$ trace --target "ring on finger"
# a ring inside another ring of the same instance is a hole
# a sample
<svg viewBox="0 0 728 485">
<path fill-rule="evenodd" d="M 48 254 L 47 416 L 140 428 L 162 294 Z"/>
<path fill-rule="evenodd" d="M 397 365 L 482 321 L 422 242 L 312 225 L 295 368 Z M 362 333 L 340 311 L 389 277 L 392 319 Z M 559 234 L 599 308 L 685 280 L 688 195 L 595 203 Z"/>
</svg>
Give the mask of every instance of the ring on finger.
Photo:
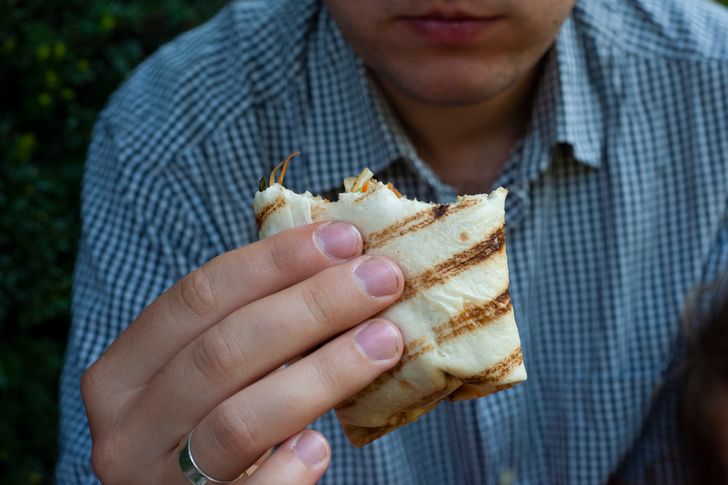
<svg viewBox="0 0 728 485">
<path fill-rule="evenodd" d="M 195 460 L 192 451 L 191 443 L 194 429 L 188 434 L 186 444 L 179 454 L 179 464 L 184 475 L 188 479 L 191 484 L 196 485 L 221 484 L 233 484 L 244 478 L 249 477 L 245 471 L 236 478 L 232 480 L 220 480 L 212 477 L 203 471 L 201 469 Z"/>
</svg>

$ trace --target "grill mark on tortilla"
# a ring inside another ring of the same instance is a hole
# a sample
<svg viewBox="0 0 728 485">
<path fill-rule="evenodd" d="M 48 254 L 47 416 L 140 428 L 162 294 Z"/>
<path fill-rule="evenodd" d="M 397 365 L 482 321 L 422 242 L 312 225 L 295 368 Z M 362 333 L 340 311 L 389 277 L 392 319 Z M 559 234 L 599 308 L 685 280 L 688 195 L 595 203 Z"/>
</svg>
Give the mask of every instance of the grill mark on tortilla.
<svg viewBox="0 0 728 485">
<path fill-rule="evenodd" d="M 500 317 L 508 313 L 512 307 L 510 299 L 509 290 L 507 289 L 492 300 L 482 304 L 466 304 L 463 310 L 451 317 L 448 321 L 433 328 L 435 335 L 436 344 L 440 345 L 462 335 L 483 327 L 495 321 Z"/>
<path fill-rule="evenodd" d="M 256 215 L 256 223 L 259 230 L 270 215 L 277 210 L 285 206 L 286 202 L 285 198 L 281 194 L 278 198 L 268 205 L 262 208 Z"/>
<path fill-rule="evenodd" d="M 311 217 L 313 221 L 317 221 L 317 220 L 325 210 L 324 204 L 320 205 L 316 204 L 312 204 L 311 207 Z"/>
<path fill-rule="evenodd" d="M 505 245 L 505 234 L 504 227 L 502 226 L 484 240 L 467 249 L 456 254 L 444 261 L 405 282 L 405 288 L 399 301 L 404 301 L 413 297 L 422 289 L 427 289 L 442 284 L 473 266 L 482 263 L 494 254 L 502 250 Z"/>
<path fill-rule="evenodd" d="M 523 363 L 523 360 L 520 346 L 508 356 L 487 369 L 464 380 L 464 382 L 477 385 L 488 384 L 498 385 L 498 382 L 509 374 L 514 368 Z"/>
<path fill-rule="evenodd" d="M 504 228 L 501 227 L 485 240 L 445 261 L 434 268 L 413 279 L 413 281 L 422 278 L 423 284 L 414 287 L 410 285 L 410 296 L 402 295 L 403 300 L 415 295 L 419 288 L 425 288 L 441 282 L 464 271 L 471 264 L 476 264 L 483 261 L 503 247 L 504 241 Z M 434 350 L 434 345 L 425 343 L 424 339 L 420 338 L 412 341 L 405 346 L 401 359 L 396 365 L 381 375 L 361 391 L 340 404 L 336 409 L 345 409 L 355 404 L 357 400 L 372 392 L 379 390 L 383 385 L 397 374 L 408 361 L 413 360 L 425 353 Z M 462 325 L 448 332 L 448 325 L 449 321 L 435 328 L 437 344 L 449 340 L 460 334 L 471 331 L 470 326 L 484 325 L 488 322 L 474 322 L 463 315 Z M 510 298 L 508 289 L 493 301 L 504 300 L 508 302 L 499 301 L 493 305 L 499 307 L 505 304 L 507 308 L 503 312 L 510 310 Z M 442 274 L 435 273 L 427 275 L 435 270 L 442 271 Z M 462 312 L 454 317 L 458 323 L 458 317 L 466 312 Z M 486 312 L 482 310 L 478 313 L 485 314 Z"/>
<path fill-rule="evenodd" d="M 381 230 L 368 235 L 364 243 L 364 251 L 384 246 L 393 240 L 410 233 L 418 231 L 435 223 L 444 219 L 449 215 L 474 206 L 480 203 L 482 199 L 476 198 L 467 198 L 459 201 L 458 203 L 450 205 L 441 205 L 425 209 L 415 213 Z"/>
<path fill-rule="evenodd" d="M 445 204 L 442 204 L 437 206 L 432 209 L 433 216 L 436 220 L 444 216 L 448 210 L 449 206 Z"/>
<path fill-rule="evenodd" d="M 425 344 L 423 339 L 418 339 L 405 346 L 402 358 L 398 364 L 380 376 L 367 387 L 348 399 L 339 404 L 336 409 L 346 409 L 356 404 L 358 400 L 373 392 L 378 390 L 398 372 L 407 361 L 415 359 L 421 355 L 435 349 L 431 344 Z M 487 369 L 469 378 L 462 379 L 463 383 L 478 385 L 490 383 L 494 386 L 494 392 L 511 387 L 514 384 L 498 384 L 500 380 L 507 376 L 516 366 L 521 365 L 523 361 L 520 346 L 515 351 L 505 358 Z M 415 404 L 408 406 L 405 412 L 424 406 L 435 398 L 429 395 L 422 398 Z M 408 347 L 414 343 L 418 349 L 405 355 Z M 446 395 L 442 389 L 432 394 L 443 393 L 438 399 Z M 448 387 L 451 376 L 446 375 L 447 383 Z"/>
<path fill-rule="evenodd" d="M 475 320 L 467 314 L 474 311 L 478 316 L 489 315 L 489 319 L 494 319 L 510 310 L 511 306 L 509 291 L 507 289 L 493 300 L 485 304 L 469 310 L 464 310 L 443 324 L 437 326 L 434 330 L 437 343 L 445 342 L 457 336 L 471 331 L 480 326 L 487 325 L 490 321 Z M 337 409 L 345 409 L 351 407 L 360 399 L 368 394 L 377 391 L 400 372 L 406 363 L 419 357 L 423 354 L 435 350 L 434 346 L 425 342 L 424 338 L 418 338 L 408 343 L 402 352 L 402 357 L 396 365 L 381 375 L 366 387 L 337 406 Z M 485 311 L 484 307 L 492 305 L 496 309 L 497 316 L 492 316 L 490 308 Z M 481 379 L 481 373 L 476 375 L 464 381 L 472 384 L 472 379 Z M 461 325 L 454 328 L 449 327 L 452 320 Z M 519 357 L 521 351 L 520 346 L 517 350 Z"/>
<path fill-rule="evenodd" d="M 423 342 L 418 347 L 414 347 L 410 349 L 405 353 L 404 351 L 401 359 L 395 366 L 388 370 L 385 374 L 391 374 L 391 376 L 400 371 L 403 366 L 408 362 L 416 359 L 423 354 L 434 350 L 434 346 L 430 344 L 426 344 L 423 339 L 416 339 Z"/>
<path fill-rule="evenodd" d="M 380 389 L 383 385 L 395 376 L 407 362 L 411 361 L 428 352 L 434 350 L 434 346 L 428 343 L 422 338 L 418 338 L 405 345 L 400 361 L 393 367 L 382 374 L 365 388 L 341 403 L 337 407 L 337 409 L 345 409 L 355 404 L 357 400 L 365 396 L 370 393 Z"/>
</svg>

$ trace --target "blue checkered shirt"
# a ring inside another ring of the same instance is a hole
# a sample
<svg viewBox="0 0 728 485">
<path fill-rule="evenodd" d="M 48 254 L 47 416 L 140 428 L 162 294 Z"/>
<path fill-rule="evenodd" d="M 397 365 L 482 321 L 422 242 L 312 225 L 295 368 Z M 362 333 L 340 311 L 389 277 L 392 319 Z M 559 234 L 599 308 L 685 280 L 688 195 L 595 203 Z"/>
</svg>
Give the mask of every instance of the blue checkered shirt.
<svg viewBox="0 0 728 485">
<path fill-rule="evenodd" d="M 418 421 L 357 450 L 349 444 L 331 412 L 313 424 L 331 440 L 333 457 L 322 484 L 599 484 L 615 479 L 633 483 L 679 483 L 685 475 L 676 424 L 674 367 L 682 342 L 679 319 L 692 290 L 728 268 L 728 14 L 722 8 L 695 0 L 579 1 L 546 57 L 528 132 L 513 151 L 497 183 L 509 189 L 506 217 L 512 296 L 529 380 L 514 388 L 476 401 L 445 403 Z M 89 152 L 83 190 L 83 233 L 76 273 L 72 327 L 60 390 L 62 415 L 58 483 L 96 483 L 90 464 L 91 442 L 78 384 L 82 373 L 145 306 L 179 278 L 216 255 L 250 243 L 258 238 L 251 203 L 259 177 L 293 150 L 304 154 L 291 165 L 286 181 L 293 190 L 330 193 L 365 164 L 408 196 L 445 203 L 457 194 L 420 160 L 396 119 L 326 11 L 317 0 L 262 0 L 233 2 L 209 22 L 166 45 L 137 69 L 100 115 Z"/>
</svg>

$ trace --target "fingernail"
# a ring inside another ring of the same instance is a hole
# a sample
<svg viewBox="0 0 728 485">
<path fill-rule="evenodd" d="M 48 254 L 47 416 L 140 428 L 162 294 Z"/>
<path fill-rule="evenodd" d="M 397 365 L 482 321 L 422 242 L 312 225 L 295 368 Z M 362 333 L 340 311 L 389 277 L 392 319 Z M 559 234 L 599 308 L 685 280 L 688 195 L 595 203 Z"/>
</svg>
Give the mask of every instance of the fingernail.
<svg viewBox="0 0 728 485">
<path fill-rule="evenodd" d="M 396 293 L 398 286 L 398 281 L 397 272 L 394 266 L 386 260 L 379 258 L 369 258 L 361 264 L 355 270 L 355 274 L 360 284 L 366 292 L 373 296 L 378 297 L 390 295 Z"/>
<path fill-rule="evenodd" d="M 323 439 L 318 433 L 312 432 L 303 432 L 294 443 L 293 447 L 296 457 L 308 467 L 313 467 L 325 460 L 328 455 L 328 449 Z"/>
<path fill-rule="evenodd" d="M 347 259 L 355 256 L 360 253 L 361 241 L 361 236 L 355 227 L 349 224 L 340 222 L 336 222 L 322 226 L 315 232 L 314 239 L 316 246 L 327 255 L 334 259 Z"/>
<path fill-rule="evenodd" d="M 399 335 L 392 325 L 379 321 L 375 321 L 368 324 L 356 334 L 356 342 L 365 355 L 372 360 L 388 360 L 395 356 L 399 349 Z"/>
</svg>

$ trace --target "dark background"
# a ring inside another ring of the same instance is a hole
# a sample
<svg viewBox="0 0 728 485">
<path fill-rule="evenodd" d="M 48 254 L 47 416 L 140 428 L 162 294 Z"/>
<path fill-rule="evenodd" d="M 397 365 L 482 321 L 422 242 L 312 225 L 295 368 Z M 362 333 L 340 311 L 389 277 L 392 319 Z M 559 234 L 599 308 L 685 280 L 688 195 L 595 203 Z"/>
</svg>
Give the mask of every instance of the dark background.
<svg viewBox="0 0 728 485">
<path fill-rule="evenodd" d="M 137 64 L 161 44 L 212 16 L 225 2 L 221 0 L 138 0 L 134 1 L 28 0 L 0 0 L 0 247 L 0 483 L 51 483 L 57 450 L 57 386 L 68 327 L 72 273 L 79 230 L 79 193 L 84 159 L 94 119 L 110 95 Z"/>
<path fill-rule="evenodd" d="M 133 68 L 161 44 L 212 16 L 225 2 L 221 0 L 101 0 L 96 2 L 76 0 L 0 0 L 0 247 L 0 476 L 4 483 L 51 483 L 57 448 L 57 386 L 69 322 L 71 279 L 79 228 L 79 192 L 85 153 L 94 119 L 113 90 L 127 77 Z"/>
</svg>

